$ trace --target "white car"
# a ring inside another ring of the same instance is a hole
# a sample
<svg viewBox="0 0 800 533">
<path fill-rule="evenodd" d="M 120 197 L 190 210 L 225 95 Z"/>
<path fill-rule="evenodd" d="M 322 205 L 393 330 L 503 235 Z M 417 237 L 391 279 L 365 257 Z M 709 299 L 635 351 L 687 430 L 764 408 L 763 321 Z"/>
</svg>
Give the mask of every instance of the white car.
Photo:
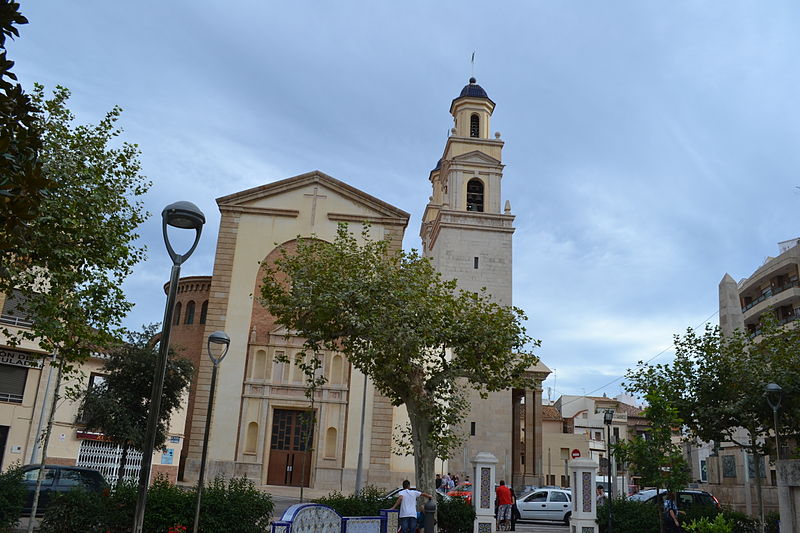
<svg viewBox="0 0 800 533">
<path fill-rule="evenodd" d="M 520 519 L 525 520 L 540 520 L 561 521 L 569 524 L 572 511 L 571 491 L 563 489 L 538 489 L 518 499 L 516 503 L 520 515 Z"/>
</svg>

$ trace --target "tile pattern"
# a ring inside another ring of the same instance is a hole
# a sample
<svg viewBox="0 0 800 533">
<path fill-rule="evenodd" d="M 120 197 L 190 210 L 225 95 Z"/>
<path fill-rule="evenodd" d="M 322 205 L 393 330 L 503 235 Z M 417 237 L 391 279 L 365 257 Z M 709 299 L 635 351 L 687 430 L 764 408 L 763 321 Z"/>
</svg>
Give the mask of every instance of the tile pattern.
<svg viewBox="0 0 800 533">
<path fill-rule="evenodd" d="M 490 505 L 490 495 L 491 468 L 485 467 L 481 467 L 480 491 L 481 489 L 480 504 L 481 508 L 489 509 Z"/>
<path fill-rule="evenodd" d="M 592 508 L 592 487 L 591 472 L 582 472 L 582 507 L 584 512 L 591 512 Z"/>
</svg>

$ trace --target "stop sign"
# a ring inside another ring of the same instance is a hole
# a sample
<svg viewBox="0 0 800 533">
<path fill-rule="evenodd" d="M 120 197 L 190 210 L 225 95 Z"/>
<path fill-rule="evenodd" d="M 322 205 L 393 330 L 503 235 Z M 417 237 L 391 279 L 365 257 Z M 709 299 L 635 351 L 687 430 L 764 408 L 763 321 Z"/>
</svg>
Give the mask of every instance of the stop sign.
<svg viewBox="0 0 800 533">
<path fill-rule="evenodd" d="M 580 450 L 577 449 L 573 449 L 571 453 L 572 458 L 575 459 L 580 458 L 581 456 L 581 454 Z"/>
</svg>

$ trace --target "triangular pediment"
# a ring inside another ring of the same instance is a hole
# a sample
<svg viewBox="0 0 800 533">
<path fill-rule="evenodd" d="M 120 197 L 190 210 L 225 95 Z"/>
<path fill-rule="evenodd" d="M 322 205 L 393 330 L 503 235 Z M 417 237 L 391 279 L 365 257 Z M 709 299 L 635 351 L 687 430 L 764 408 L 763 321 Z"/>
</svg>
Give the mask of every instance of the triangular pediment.
<svg viewBox="0 0 800 533">
<path fill-rule="evenodd" d="M 319 194 L 336 194 L 372 212 L 374 216 L 408 220 L 410 215 L 406 212 L 371 195 L 317 170 L 256 187 L 218 198 L 217 203 L 221 209 L 227 207 L 257 207 L 266 203 L 273 203 L 277 197 L 285 196 L 295 193 L 299 190 L 312 188 L 316 186 Z"/>
<path fill-rule="evenodd" d="M 473 151 L 458 155 L 452 158 L 453 162 L 475 164 L 496 166 L 501 164 L 500 161 L 478 150 Z"/>
</svg>

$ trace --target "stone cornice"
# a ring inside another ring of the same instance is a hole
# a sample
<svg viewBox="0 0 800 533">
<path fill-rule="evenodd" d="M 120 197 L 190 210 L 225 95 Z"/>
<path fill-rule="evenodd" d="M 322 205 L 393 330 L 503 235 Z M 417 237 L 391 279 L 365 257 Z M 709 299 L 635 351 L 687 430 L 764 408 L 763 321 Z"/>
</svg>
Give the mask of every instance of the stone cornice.
<svg viewBox="0 0 800 533">
<path fill-rule="evenodd" d="M 221 212 L 254 214 L 283 217 L 295 218 L 299 216 L 299 210 L 259 207 L 232 205 L 224 205 L 218 205 Z"/>
</svg>

